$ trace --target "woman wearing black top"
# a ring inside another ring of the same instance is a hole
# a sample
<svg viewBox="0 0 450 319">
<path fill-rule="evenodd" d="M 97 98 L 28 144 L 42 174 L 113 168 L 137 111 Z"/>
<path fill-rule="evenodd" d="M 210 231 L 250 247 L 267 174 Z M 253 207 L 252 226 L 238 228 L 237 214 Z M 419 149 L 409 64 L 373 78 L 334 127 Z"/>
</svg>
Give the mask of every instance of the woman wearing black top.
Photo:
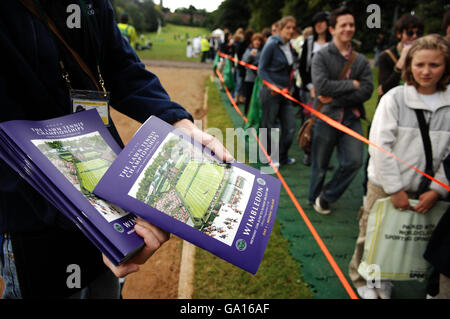
<svg viewBox="0 0 450 319">
<path fill-rule="evenodd" d="M 312 83 L 311 72 L 311 68 L 313 56 L 316 52 L 325 47 L 332 38 L 331 34 L 328 30 L 328 12 L 319 12 L 312 18 L 313 34 L 307 37 L 303 44 L 299 67 L 299 72 L 302 80 L 302 84 L 300 96 L 304 103 L 309 103 L 313 101 L 315 97 L 315 90 Z M 305 152 L 303 159 L 303 163 L 308 166 L 311 164 L 309 154 Z M 301 121 L 305 121 L 304 117 Z"/>
</svg>

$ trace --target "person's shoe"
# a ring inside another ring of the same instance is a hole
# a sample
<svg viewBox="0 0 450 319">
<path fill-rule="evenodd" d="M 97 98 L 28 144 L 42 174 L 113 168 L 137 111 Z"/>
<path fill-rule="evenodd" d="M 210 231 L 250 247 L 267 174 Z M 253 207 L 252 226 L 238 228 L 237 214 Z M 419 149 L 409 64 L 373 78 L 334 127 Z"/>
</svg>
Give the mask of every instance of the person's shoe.
<svg viewBox="0 0 450 319">
<path fill-rule="evenodd" d="M 359 296 L 363 299 L 378 299 L 378 296 L 376 291 L 375 288 L 368 287 L 366 284 L 365 286 L 359 287 L 357 288 L 357 292 Z"/>
<path fill-rule="evenodd" d="M 303 164 L 306 166 L 310 166 L 311 164 L 311 159 L 310 154 L 304 154 L 303 159 Z"/>
<path fill-rule="evenodd" d="M 286 165 L 292 165 L 296 163 L 296 159 L 294 158 L 288 158 L 287 163 L 286 161 Z"/>
<path fill-rule="evenodd" d="M 380 288 L 375 288 L 377 295 L 382 299 L 391 299 L 391 297 L 393 285 L 391 281 L 381 281 L 380 284 Z"/>
<path fill-rule="evenodd" d="M 326 201 L 319 195 L 316 199 L 313 207 L 316 211 L 318 213 L 325 215 L 327 215 L 331 213 L 331 211 L 329 207 L 329 203 Z"/>
<path fill-rule="evenodd" d="M 273 166 L 274 166 L 278 169 L 280 167 L 280 163 L 277 161 L 272 161 Z"/>
</svg>

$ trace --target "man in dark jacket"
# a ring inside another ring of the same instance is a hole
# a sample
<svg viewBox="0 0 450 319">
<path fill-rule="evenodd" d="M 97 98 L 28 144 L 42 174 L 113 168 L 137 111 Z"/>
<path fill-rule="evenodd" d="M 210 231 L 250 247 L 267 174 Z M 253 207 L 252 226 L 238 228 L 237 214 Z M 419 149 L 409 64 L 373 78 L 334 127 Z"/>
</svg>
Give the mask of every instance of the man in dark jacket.
<svg viewBox="0 0 450 319">
<path fill-rule="evenodd" d="M 437 291 L 437 295 L 432 297 L 439 299 L 450 299 L 450 207 L 449 207 L 438 223 L 431 237 L 423 257 L 434 267 L 434 269 L 439 275 Z M 449 154 L 443 162 L 446 177 L 450 180 L 450 156 Z M 450 201 L 450 198 L 446 199 Z"/>
<path fill-rule="evenodd" d="M 225 159 L 232 158 L 217 141 L 194 126 L 192 116 L 182 107 L 170 99 L 155 75 L 147 71 L 129 44 L 122 37 L 116 23 L 110 2 L 103 0 L 65 0 L 57 1 L 7 0 L 0 2 L 0 50 L 4 53 L 0 62 L 0 99 L 2 103 L 1 121 L 16 120 L 43 120 L 68 114 L 72 111 L 69 90 L 62 74 L 67 72 L 72 88 L 80 90 L 101 90 L 100 74 L 104 80 L 105 89 L 111 93 L 110 104 L 119 111 L 140 122 L 144 122 L 149 116 L 154 115 L 201 140 Z M 116 267 L 105 257 L 82 235 L 80 231 L 0 159 L 0 272 L 6 286 L 4 298 L 59 298 L 87 296 L 95 298 L 118 298 L 118 278 L 138 270 L 138 264 L 144 263 L 168 238 L 168 233 L 142 220 L 134 230 L 145 239 L 146 245 L 133 259 Z M 67 266 L 75 263 L 81 267 L 82 289 L 71 289 L 67 287 Z M 64 43 L 49 29 L 50 24 L 54 24 L 68 45 L 77 53 L 91 71 L 90 77 Z M 119 144 L 123 145 L 112 121 L 109 130 Z M 71 17 L 81 22 L 72 24 Z M 63 71 L 60 61 L 65 65 Z"/>
<path fill-rule="evenodd" d="M 329 43 L 327 47 L 317 52 L 313 58 L 312 71 L 312 79 L 316 92 L 315 106 L 323 102 L 322 113 L 328 116 L 362 135 L 360 118 L 365 116 L 363 103 L 370 98 L 373 89 L 371 69 L 368 61 L 362 54 L 358 54 L 352 66 L 343 80 L 337 80 L 352 51 L 351 41 L 355 31 L 355 20 L 350 10 L 342 8 L 333 11 L 329 18 L 330 32 L 333 36 L 333 41 Z M 308 199 L 318 213 L 327 214 L 331 212 L 329 204 L 338 200 L 356 175 L 362 163 L 363 146 L 361 142 L 318 119 L 314 126 L 311 152 L 312 160 Z M 331 156 L 336 146 L 339 165 L 333 177 L 327 185 L 323 186 L 325 176 Z"/>
</svg>

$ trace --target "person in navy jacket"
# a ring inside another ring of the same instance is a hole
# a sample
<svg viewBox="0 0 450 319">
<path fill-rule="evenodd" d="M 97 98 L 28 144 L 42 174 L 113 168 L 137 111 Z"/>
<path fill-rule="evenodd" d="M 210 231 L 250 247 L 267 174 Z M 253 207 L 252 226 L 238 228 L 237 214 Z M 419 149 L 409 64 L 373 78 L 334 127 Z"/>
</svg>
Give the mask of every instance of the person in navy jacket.
<svg viewBox="0 0 450 319">
<path fill-rule="evenodd" d="M 76 51 L 95 76 L 98 64 L 107 89 L 110 93 L 110 105 L 120 112 L 142 123 L 153 115 L 185 131 L 213 149 L 217 155 L 228 161 L 233 158 L 216 139 L 194 127 L 192 116 L 181 106 L 170 99 L 156 75 L 147 70 L 127 41 L 122 38 L 110 2 L 105 0 L 64 0 L 58 1 L 42 0 L 38 1 L 40 15 L 32 13 L 22 2 L 37 3 L 32 0 L 6 0 L 0 2 L 0 48 L 2 55 L 0 62 L 0 80 L 1 122 L 11 120 L 42 120 L 70 114 L 71 108 L 70 94 L 62 74 L 59 60 L 63 61 L 72 87 L 79 90 L 98 90 L 98 86 L 83 70 L 63 43 L 56 38 L 48 26 L 48 20 L 53 21 L 65 41 Z M 52 298 L 83 297 L 118 298 L 118 278 L 136 271 L 169 237 L 168 233 L 144 221 L 139 221 L 135 231 L 145 239 L 146 246 L 135 258 L 115 268 L 83 235 L 80 231 L 61 214 L 35 190 L 21 179 L 6 163 L 0 160 L 0 250 L 0 274 L 6 286 L 3 297 L 14 298 Z M 82 286 L 80 290 L 67 288 L 67 276 L 66 269 L 69 264 L 79 264 L 82 272 Z M 119 144 L 123 146 L 113 122 L 108 128 Z M 80 18 L 80 25 L 70 23 L 72 18 Z M 76 17 L 78 7 L 80 16 Z M 43 19 L 42 11 L 47 18 Z"/>
</svg>

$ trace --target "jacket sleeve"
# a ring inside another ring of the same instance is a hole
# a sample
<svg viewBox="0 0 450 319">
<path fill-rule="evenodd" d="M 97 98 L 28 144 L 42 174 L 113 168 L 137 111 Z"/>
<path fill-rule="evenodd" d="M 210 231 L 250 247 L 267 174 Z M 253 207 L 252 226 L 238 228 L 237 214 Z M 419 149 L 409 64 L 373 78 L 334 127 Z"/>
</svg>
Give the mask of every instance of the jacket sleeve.
<svg viewBox="0 0 450 319">
<path fill-rule="evenodd" d="M 253 60 L 251 55 L 251 51 L 250 47 L 248 48 L 247 48 L 243 55 L 242 60 L 244 62 L 249 64 L 253 64 L 252 61 L 253 63 L 252 59 Z"/>
<path fill-rule="evenodd" d="M 337 105 L 341 107 L 353 107 L 356 105 L 362 104 L 370 98 L 373 92 L 373 83 L 372 74 L 369 61 L 366 59 L 364 59 L 361 73 L 357 76 L 356 80 L 360 81 L 360 88 L 352 91 L 346 94 L 342 94 L 334 98 L 333 104 Z"/>
<path fill-rule="evenodd" d="M 387 53 L 383 52 L 379 57 L 379 74 L 378 83 L 382 86 L 383 94 L 387 92 L 391 89 L 399 84 L 401 79 L 401 73 L 394 72 L 394 67 L 395 65 L 391 58 Z"/>
<path fill-rule="evenodd" d="M 393 145 L 396 143 L 398 134 L 398 106 L 392 95 L 384 95 L 381 99 L 374 116 L 371 126 L 369 140 L 387 151 L 392 153 Z M 369 146 L 369 153 L 375 169 L 375 173 L 379 179 L 385 192 L 388 194 L 393 194 L 405 188 L 402 182 L 399 164 L 397 160 L 380 150 L 372 146 Z"/>
<path fill-rule="evenodd" d="M 274 42 L 269 40 L 269 42 L 264 46 L 259 60 L 258 69 L 258 74 L 261 79 L 275 85 L 276 82 L 272 79 L 269 71 L 268 70 L 270 64 L 272 59 L 274 47 Z"/>
<path fill-rule="evenodd" d="M 111 104 L 114 108 L 123 113 L 140 122 L 144 122 L 149 116 L 154 115 L 171 124 L 185 118 L 193 120 L 192 116 L 180 105 L 170 100 L 169 96 L 162 86 L 157 76 L 146 70 L 145 65 L 141 62 L 136 54 L 129 44 L 121 37 L 120 32 L 114 19 L 114 14 L 113 9 L 109 1 L 104 1 L 104 11 L 100 23 L 100 32 L 103 37 L 103 64 L 101 67 L 107 88 L 111 92 Z"/>
<path fill-rule="evenodd" d="M 434 177 L 435 179 L 444 183 L 448 186 L 450 184 L 450 180 L 448 179 L 446 174 L 445 171 L 445 166 L 444 168 L 445 161 L 442 161 L 439 166 L 437 171 L 436 172 Z M 430 185 L 430 189 L 436 191 L 441 197 L 442 198 L 446 198 L 446 196 L 450 193 L 446 189 L 437 183 L 432 181 Z M 448 145 L 446 153 L 447 155 L 447 161 L 449 161 L 450 151 L 450 145 Z"/>
<path fill-rule="evenodd" d="M 316 91 L 316 95 L 335 97 L 344 94 L 349 93 L 355 90 L 352 80 L 330 80 L 331 76 L 329 72 L 325 58 L 321 51 L 319 51 L 314 55 L 312 63 L 312 68 L 311 72 L 312 82 Z"/>
</svg>

